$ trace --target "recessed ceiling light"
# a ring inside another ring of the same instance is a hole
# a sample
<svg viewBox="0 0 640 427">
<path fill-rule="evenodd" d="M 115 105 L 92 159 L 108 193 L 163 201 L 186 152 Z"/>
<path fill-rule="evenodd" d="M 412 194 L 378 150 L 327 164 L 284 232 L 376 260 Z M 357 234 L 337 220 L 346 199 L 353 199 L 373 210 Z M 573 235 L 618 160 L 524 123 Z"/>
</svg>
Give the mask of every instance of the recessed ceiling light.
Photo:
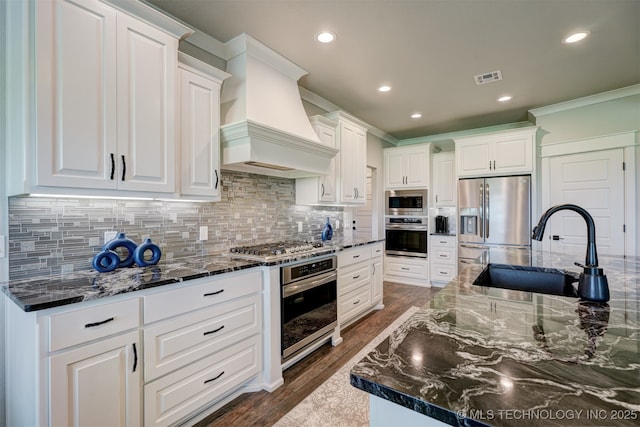
<svg viewBox="0 0 640 427">
<path fill-rule="evenodd" d="M 316 40 L 322 43 L 330 43 L 334 41 L 336 37 L 337 36 L 333 33 L 324 31 L 326 32 L 321 32 L 316 35 Z"/>
<path fill-rule="evenodd" d="M 500 102 L 506 102 L 512 99 L 512 96 L 508 95 L 505 95 L 498 98 L 499 103 Z"/>
<path fill-rule="evenodd" d="M 387 85 L 383 85 L 378 88 L 378 91 L 383 93 L 388 92 L 391 90 L 391 87 Z"/>
<path fill-rule="evenodd" d="M 578 42 L 586 38 L 591 33 L 588 31 L 581 31 L 570 35 L 564 39 L 563 38 L 563 43 L 566 44 L 570 44 Z"/>
<path fill-rule="evenodd" d="M 418 112 L 411 114 L 411 118 L 416 119 L 421 118 L 422 116 L 422 114 Z"/>
</svg>

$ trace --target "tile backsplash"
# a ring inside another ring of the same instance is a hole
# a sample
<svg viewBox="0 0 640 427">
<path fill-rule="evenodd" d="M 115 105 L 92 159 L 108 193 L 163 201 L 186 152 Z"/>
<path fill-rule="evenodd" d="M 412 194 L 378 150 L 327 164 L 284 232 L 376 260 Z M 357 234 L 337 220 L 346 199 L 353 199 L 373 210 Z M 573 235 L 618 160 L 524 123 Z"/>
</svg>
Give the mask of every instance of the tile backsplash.
<svg viewBox="0 0 640 427">
<path fill-rule="evenodd" d="M 338 220 L 343 223 L 343 207 L 311 207 L 295 205 L 295 180 L 228 171 L 222 171 L 221 202 L 198 202 L 120 199 L 24 197 L 10 197 L 9 205 L 9 279 L 15 279 L 48 276 L 71 271 L 92 270 L 91 259 L 103 248 L 105 231 L 123 232 L 139 244 L 148 236 L 163 249 L 161 262 L 197 255 L 204 256 L 228 251 L 229 247 L 289 239 L 304 240 L 319 240 L 326 217 L 330 217 L 333 224 Z M 208 226 L 208 241 L 199 241 L 200 226 Z M 336 237 L 343 231 L 335 227 Z M 298 232 L 298 223 L 302 223 L 302 232 Z"/>
</svg>

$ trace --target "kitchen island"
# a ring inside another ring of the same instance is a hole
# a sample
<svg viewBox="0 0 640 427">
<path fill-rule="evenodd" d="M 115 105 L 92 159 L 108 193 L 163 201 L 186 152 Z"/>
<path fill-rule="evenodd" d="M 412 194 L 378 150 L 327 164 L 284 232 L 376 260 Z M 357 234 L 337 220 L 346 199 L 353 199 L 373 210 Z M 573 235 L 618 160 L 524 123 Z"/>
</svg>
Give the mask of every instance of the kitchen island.
<svg viewBox="0 0 640 427">
<path fill-rule="evenodd" d="M 476 286 L 472 284 L 485 266 L 481 264 L 469 266 L 388 338 L 351 370 L 351 385 L 371 394 L 371 425 L 560 426 L 607 426 L 638 425 L 640 419 L 640 259 L 601 256 L 600 264 L 608 278 L 611 298 L 606 306 L 581 302 L 575 298 Z M 579 272 L 572 262 L 581 260 L 580 256 L 535 252 L 527 254 L 527 264 Z M 491 249 L 484 262 L 511 264 L 522 258 L 522 251 Z"/>
</svg>

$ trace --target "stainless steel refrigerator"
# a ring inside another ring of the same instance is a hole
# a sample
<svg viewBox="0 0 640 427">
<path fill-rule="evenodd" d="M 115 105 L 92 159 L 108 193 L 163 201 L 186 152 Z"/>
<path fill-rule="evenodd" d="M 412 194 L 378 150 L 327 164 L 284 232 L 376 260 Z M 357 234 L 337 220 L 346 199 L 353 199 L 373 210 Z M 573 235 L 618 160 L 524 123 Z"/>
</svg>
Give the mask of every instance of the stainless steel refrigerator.
<svg viewBox="0 0 640 427">
<path fill-rule="evenodd" d="M 520 176 L 498 177 L 463 179 L 458 180 L 458 208 L 459 216 L 458 249 L 459 271 L 465 268 L 467 264 L 473 263 L 475 259 L 486 254 L 486 248 L 493 246 L 508 246 L 521 249 L 528 249 L 522 251 L 522 259 L 517 261 L 526 265 L 531 244 L 531 176 Z M 492 262 L 505 262 L 498 259 L 484 260 Z"/>
</svg>

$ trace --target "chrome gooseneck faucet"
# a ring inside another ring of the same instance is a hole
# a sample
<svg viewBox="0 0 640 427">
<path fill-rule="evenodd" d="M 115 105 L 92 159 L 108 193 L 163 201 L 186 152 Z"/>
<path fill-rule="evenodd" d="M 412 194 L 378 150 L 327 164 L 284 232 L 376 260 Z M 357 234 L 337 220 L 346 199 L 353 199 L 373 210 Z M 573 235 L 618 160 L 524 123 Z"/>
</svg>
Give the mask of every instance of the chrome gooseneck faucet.
<svg viewBox="0 0 640 427">
<path fill-rule="evenodd" d="M 594 221 L 590 214 L 583 208 L 579 206 L 571 204 L 563 204 L 549 208 L 541 217 L 537 226 L 533 228 L 532 238 L 541 242 L 543 236 L 547 221 L 556 212 L 562 210 L 571 210 L 581 215 L 585 221 L 587 226 L 587 248 L 585 262 L 585 266 L 576 262 L 575 265 L 583 268 L 583 273 L 580 274 L 579 280 L 578 293 L 582 300 L 600 302 L 607 302 L 610 297 L 607 277 L 604 274 L 603 269 L 598 267 L 598 261 L 596 245 L 596 234 Z"/>
</svg>

